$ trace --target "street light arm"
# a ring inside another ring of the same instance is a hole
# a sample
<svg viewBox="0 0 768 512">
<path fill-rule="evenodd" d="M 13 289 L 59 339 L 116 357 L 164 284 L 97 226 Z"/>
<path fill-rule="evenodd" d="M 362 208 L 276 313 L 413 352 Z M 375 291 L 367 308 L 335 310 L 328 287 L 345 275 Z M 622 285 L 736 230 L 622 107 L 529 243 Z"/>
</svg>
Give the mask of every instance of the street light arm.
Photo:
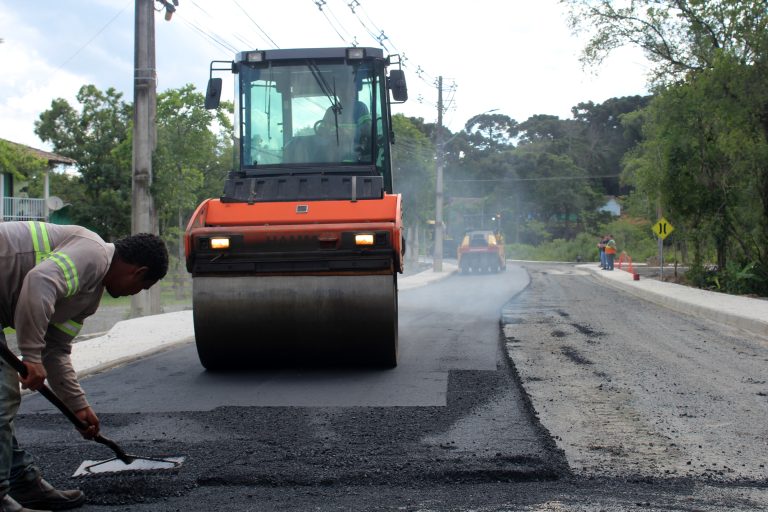
<svg viewBox="0 0 768 512">
<path fill-rule="evenodd" d="M 465 128 L 457 132 L 451 137 L 447 140 L 442 142 L 443 147 L 452 141 L 457 137 L 463 133 L 469 133 L 468 129 L 467 127 L 471 125 L 472 121 L 480 117 L 489 113 L 498 111 L 500 109 L 494 108 L 475 115 L 469 118 L 469 119 L 465 124 Z"/>
<path fill-rule="evenodd" d="M 470 127 L 471 127 L 475 120 L 489 113 L 498 111 L 499 109 L 494 108 L 481 113 L 475 115 L 468 119 L 465 125 L 464 131 L 468 132 Z"/>
</svg>

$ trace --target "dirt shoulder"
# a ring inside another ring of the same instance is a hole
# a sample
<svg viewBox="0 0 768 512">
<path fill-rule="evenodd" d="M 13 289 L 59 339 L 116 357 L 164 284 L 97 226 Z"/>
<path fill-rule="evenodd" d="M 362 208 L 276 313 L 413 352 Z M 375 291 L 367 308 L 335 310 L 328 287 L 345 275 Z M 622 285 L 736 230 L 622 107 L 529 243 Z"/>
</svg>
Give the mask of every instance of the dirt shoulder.
<svg viewBox="0 0 768 512">
<path fill-rule="evenodd" d="M 541 421 L 565 453 L 574 474 L 586 476 L 648 478 L 684 477 L 712 481 L 765 483 L 768 478 L 765 415 L 768 410 L 768 383 L 765 378 L 765 363 L 768 359 L 768 341 L 700 318 L 678 314 L 606 286 L 584 272 L 569 266 L 530 265 L 531 286 L 504 310 L 506 348 Z"/>
</svg>

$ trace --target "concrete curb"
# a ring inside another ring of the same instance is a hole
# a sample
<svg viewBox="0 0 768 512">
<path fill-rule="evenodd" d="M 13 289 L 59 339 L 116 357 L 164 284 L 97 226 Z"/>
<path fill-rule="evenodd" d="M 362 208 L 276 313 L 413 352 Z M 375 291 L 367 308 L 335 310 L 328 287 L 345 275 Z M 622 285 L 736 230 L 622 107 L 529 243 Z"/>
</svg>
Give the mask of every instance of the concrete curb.
<svg viewBox="0 0 768 512">
<path fill-rule="evenodd" d="M 633 280 L 632 274 L 618 269 L 611 272 L 601 270 L 593 264 L 586 265 L 577 265 L 578 268 L 588 270 L 600 280 L 615 288 L 629 293 L 641 298 L 679 312 L 704 318 L 744 330 L 762 337 L 768 337 L 768 300 L 739 296 L 698 289 L 676 284 L 650 279 Z"/>
<path fill-rule="evenodd" d="M 431 268 L 414 275 L 398 279 L 398 291 L 404 291 L 424 286 L 443 279 L 458 271 L 457 265 L 449 262 L 443 261 L 443 270 L 440 272 L 436 272 Z"/>
<path fill-rule="evenodd" d="M 188 310 L 125 320 L 118 322 L 105 335 L 74 343 L 71 358 L 73 366 L 79 377 L 90 375 L 175 346 L 193 341 L 194 335 L 192 311 Z"/>
</svg>

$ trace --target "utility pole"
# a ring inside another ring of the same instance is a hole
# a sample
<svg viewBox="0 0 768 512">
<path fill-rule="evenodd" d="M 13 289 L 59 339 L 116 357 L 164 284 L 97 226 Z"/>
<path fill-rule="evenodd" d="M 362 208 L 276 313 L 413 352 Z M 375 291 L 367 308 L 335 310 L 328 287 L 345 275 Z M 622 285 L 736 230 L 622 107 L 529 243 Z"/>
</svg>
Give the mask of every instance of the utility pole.
<svg viewBox="0 0 768 512">
<path fill-rule="evenodd" d="M 435 232 L 434 237 L 433 266 L 433 272 L 442 272 L 443 268 L 443 241 L 444 235 L 443 212 L 443 163 L 444 159 L 442 115 L 443 117 L 442 76 L 438 76 L 438 113 L 436 131 L 436 169 L 437 173 L 436 180 Z"/>
<path fill-rule="evenodd" d="M 156 79 L 155 56 L 154 0 L 135 0 L 135 29 L 134 114 L 132 170 L 132 233 L 159 233 L 156 212 L 150 190 L 153 181 L 152 158 L 156 145 Z M 160 288 L 156 286 L 131 297 L 131 317 L 160 314 Z"/>
</svg>

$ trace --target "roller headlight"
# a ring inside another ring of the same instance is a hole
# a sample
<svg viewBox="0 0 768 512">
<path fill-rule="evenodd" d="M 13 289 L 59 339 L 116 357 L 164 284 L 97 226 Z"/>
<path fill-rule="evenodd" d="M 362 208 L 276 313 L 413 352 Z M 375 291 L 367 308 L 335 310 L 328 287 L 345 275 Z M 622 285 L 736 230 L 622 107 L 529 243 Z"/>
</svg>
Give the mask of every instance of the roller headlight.
<svg viewBox="0 0 768 512">
<path fill-rule="evenodd" d="M 218 250 L 225 250 L 230 248 L 230 241 L 229 237 L 214 237 L 210 239 L 210 245 L 211 249 Z"/>
<path fill-rule="evenodd" d="M 355 244 L 358 246 L 374 246 L 374 234 L 355 234 Z"/>
</svg>

